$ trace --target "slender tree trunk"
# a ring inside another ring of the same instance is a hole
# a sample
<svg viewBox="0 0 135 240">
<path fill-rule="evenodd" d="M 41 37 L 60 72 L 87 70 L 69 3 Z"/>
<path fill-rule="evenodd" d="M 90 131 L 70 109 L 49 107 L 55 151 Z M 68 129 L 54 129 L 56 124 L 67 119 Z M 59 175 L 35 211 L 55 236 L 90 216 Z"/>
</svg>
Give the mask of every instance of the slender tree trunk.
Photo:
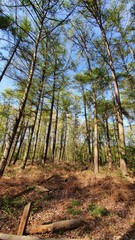
<svg viewBox="0 0 135 240">
<path fill-rule="evenodd" d="M 92 142 L 91 143 L 92 147 L 91 145 L 91 153 L 92 163 L 94 163 L 94 124 L 92 124 L 91 135 Z"/>
<path fill-rule="evenodd" d="M 28 142 L 26 150 L 23 161 L 21 168 L 24 169 L 25 169 L 25 168 L 27 161 L 30 151 L 32 140 L 35 128 L 38 115 L 39 108 L 41 100 L 42 93 L 43 89 L 43 82 L 44 80 L 42 79 L 39 93 L 38 100 L 35 113 L 33 127 L 32 125 L 31 133 L 29 138 L 29 142 Z"/>
<path fill-rule="evenodd" d="M 56 78 L 56 74 L 54 71 L 54 77 L 53 88 L 52 97 L 51 106 L 50 115 L 48 129 L 46 140 L 46 145 L 44 157 L 44 165 L 47 159 L 47 157 L 49 145 L 50 136 L 52 124 L 53 111 L 55 98 L 55 86 L 56 82 L 55 84 Z"/>
<path fill-rule="evenodd" d="M 94 107 L 94 131 L 93 135 L 94 139 L 93 146 L 94 164 L 94 173 L 97 174 L 98 174 L 99 170 L 99 157 L 98 142 L 98 125 L 97 110 L 97 103 L 95 89 L 94 83 L 92 83 L 92 95 Z M 92 71 L 90 63 L 90 60 L 88 54 L 88 52 L 86 56 L 88 65 L 90 75 L 91 77 Z"/>
<path fill-rule="evenodd" d="M 55 125 L 54 136 L 53 140 L 52 155 L 52 161 L 54 162 L 55 151 L 56 145 L 57 132 L 58 124 L 59 110 L 59 99 L 60 91 L 58 91 L 57 103 L 56 110 L 56 114 Z"/>
<path fill-rule="evenodd" d="M 21 135 L 19 144 L 17 152 L 14 159 L 13 164 L 15 165 L 18 159 L 21 147 L 26 133 L 26 131 L 28 127 L 29 120 L 28 120 L 25 127 L 24 126 L 24 130 L 23 130 Z"/>
<path fill-rule="evenodd" d="M 103 163 L 102 154 L 102 149 L 101 136 L 102 135 L 98 134 L 98 147 L 99 151 L 98 149 L 99 157 L 99 165 L 103 167 Z"/>
<path fill-rule="evenodd" d="M 24 111 L 24 110 L 28 96 L 32 82 L 34 72 L 35 68 L 37 55 L 38 47 L 40 39 L 42 29 L 42 25 L 40 29 L 40 30 L 37 36 L 37 38 L 35 44 L 32 60 L 30 68 L 28 80 L 23 97 L 19 110 L 18 116 L 16 117 L 15 122 L 13 128 L 13 129 L 9 135 L 8 142 L 7 140 L 5 148 L 0 164 L 0 178 L 3 174 L 7 163 L 8 158 L 14 138 L 16 134 L 21 118 Z"/>
<path fill-rule="evenodd" d="M 41 120 L 42 115 L 43 103 L 44 101 L 42 96 L 41 103 L 41 109 L 39 115 L 39 116 L 37 124 L 37 129 L 35 139 L 33 150 L 32 159 L 32 165 L 34 162 L 36 151 L 37 145 L 39 134 L 39 132 Z"/>
<path fill-rule="evenodd" d="M 63 145 L 64 131 L 64 120 L 63 118 L 63 123 L 62 128 L 60 140 L 60 147 L 59 156 L 59 160 L 60 162 L 62 155 Z"/>
<path fill-rule="evenodd" d="M 105 115 L 105 120 L 106 130 L 107 144 L 107 160 L 109 168 L 110 169 L 112 169 L 112 160 L 111 153 L 110 140 L 110 136 L 109 131 L 108 120 L 106 112 Z"/>
<path fill-rule="evenodd" d="M 113 105 L 113 113 L 114 111 L 115 121 L 113 117 L 113 126 L 114 130 L 115 140 L 117 151 L 117 160 L 119 156 L 120 159 L 119 144 L 118 145 L 119 140 L 119 136 L 118 125 L 117 110 L 116 107 L 114 94 L 111 83 L 109 85 L 110 91 L 112 95 Z M 116 120 L 116 124 L 115 122 Z"/>
<path fill-rule="evenodd" d="M 107 106 L 104 96 L 103 94 L 102 96 L 104 103 L 104 107 L 105 113 L 104 111 L 105 123 L 105 130 L 106 134 L 107 146 L 107 160 L 109 168 L 110 169 L 112 169 L 112 161 L 111 152 L 110 139 L 109 128 L 108 121 Z"/>
<path fill-rule="evenodd" d="M 113 63 L 112 57 L 109 45 L 106 35 L 106 33 L 101 21 L 102 20 L 97 17 L 96 16 L 96 20 L 101 30 L 101 31 L 104 41 L 107 50 L 108 60 L 109 58 L 110 69 L 111 69 L 114 86 L 115 96 L 116 102 L 117 116 L 118 122 L 119 140 L 119 151 L 121 156 L 120 159 L 120 168 L 124 176 L 127 172 L 127 169 L 126 162 L 124 158 L 125 154 L 125 141 L 124 130 L 123 121 L 122 112 L 120 96 L 119 89 L 117 81 L 117 78 Z"/>
<path fill-rule="evenodd" d="M 86 135 L 88 147 L 89 159 L 90 163 L 91 161 L 91 155 L 90 140 L 90 130 L 88 124 L 87 110 L 86 99 L 86 98 L 83 85 L 82 86 L 83 99 L 84 107 L 84 113 L 85 119 L 86 131 Z"/>
<path fill-rule="evenodd" d="M 34 130 L 34 123 L 33 125 L 30 132 L 29 133 L 28 142 L 27 143 L 25 152 L 22 164 L 21 165 L 21 169 L 25 169 L 28 158 L 30 151 L 32 140 L 32 138 Z"/>
<path fill-rule="evenodd" d="M 8 114 L 5 125 L 4 134 L 3 142 L 1 151 L 3 152 L 4 150 L 4 148 L 6 140 L 8 129 L 9 120 L 9 116 Z"/>
<path fill-rule="evenodd" d="M 21 38 L 19 38 L 16 44 L 10 57 L 8 60 L 6 65 L 0 76 L 0 81 L 1 81 L 7 70 L 13 58 L 15 53 L 16 53 L 16 51 L 19 46 L 21 40 L 19 39 Z"/>
<path fill-rule="evenodd" d="M 15 139 L 15 142 L 13 147 L 12 152 L 10 156 L 10 158 L 8 162 L 8 166 L 10 166 L 12 161 L 13 161 L 13 157 L 15 152 L 19 137 L 21 133 L 23 125 L 24 118 L 22 116 L 22 118 L 19 125 Z"/>
<path fill-rule="evenodd" d="M 32 139 L 33 127 L 33 125 L 31 129 L 29 126 L 29 131 L 27 140 L 26 145 L 24 156 L 23 161 L 21 165 L 21 169 L 25 169 L 26 164 L 28 159 L 28 155 L 31 144 Z"/>
<path fill-rule="evenodd" d="M 32 165 L 34 162 L 36 152 L 37 146 L 39 135 L 40 126 L 42 114 L 43 109 L 44 97 L 43 98 L 44 90 L 45 79 L 46 69 L 47 56 L 48 48 L 48 38 L 45 43 L 43 42 L 42 43 L 42 47 L 44 51 L 43 50 L 44 62 L 43 70 L 42 74 L 41 85 L 40 91 L 41 95 L 40 97 L 41 107 L 38 120 L 37 125 L 37 129 L 35 139 L 33 150 L 32 159 Z M 45 47 L 44 45 L 45 44 Z"/>
<path fill-rule="evenodd" d="M 64 122 L 65 120 L 64 129 L 64 134 L 63 145 L 63 149 L 61 159 L 64 160 L 65 158 L 66 142 L 67 142 L 67 115 L 66 115 L 65 119 Z"/>
<path fill-rule="evenodd" d="M 97 162 L 99 162 L 99 158 L 98 143 L 98 125 L 97 110 L 97 105 L 95 91 L 93 87 L 93 95 L 94 111 L 94 172 L 96 175 L 99 171 L 99 165 L 98 167 L 99 163 Z"/>
</svg>

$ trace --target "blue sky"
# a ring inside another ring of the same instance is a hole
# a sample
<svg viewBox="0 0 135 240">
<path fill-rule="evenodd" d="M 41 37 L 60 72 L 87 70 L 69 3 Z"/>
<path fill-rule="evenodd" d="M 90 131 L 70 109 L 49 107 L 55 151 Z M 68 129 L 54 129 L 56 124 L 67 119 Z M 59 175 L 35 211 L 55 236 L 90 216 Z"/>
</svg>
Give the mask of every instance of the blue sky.
<svg viewBox="0 0 135 240">
<path fill-rule="evenodd" d="M 0 91 L 1 93 L 4 89 L 9 88 L 14 88 L 14 85 L 13 80 L 12 80 L 8 78 L 4 77 L 0 83 Z"/>
</svg>

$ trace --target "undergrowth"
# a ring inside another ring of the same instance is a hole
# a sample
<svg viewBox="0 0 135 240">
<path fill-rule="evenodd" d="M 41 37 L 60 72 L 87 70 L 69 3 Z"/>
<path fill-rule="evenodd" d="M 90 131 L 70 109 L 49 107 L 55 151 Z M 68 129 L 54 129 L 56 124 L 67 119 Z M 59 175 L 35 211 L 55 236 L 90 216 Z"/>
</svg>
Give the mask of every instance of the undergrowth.
<svg viewBox="0 0 135 240">
<path fill-rule="evenodd" d="M 70 205 L 69 205 L 67 209 L 67 213 L 73 215 L 74 216 L 82 214 L 81 213 L 81 209 L 78 208 L 79 205 L 80 207 L 80 201 L 78 200 L 73 200 Z"/>
<path fill-rule="evenodd" d="M 21 210 L 19 209 L 23 207 L 26 205 L 26 201 L 21 197 L 17 197 L 12 199 L 13 198 L 9 198 L 8 196 L 5 196 L 2 200 L 0 206 L 1 210 L 2 210 L 8 213 L 9 214 L 13 214 L 16 209 L 17 209 Z"/>
<path fill-rule="evenodd" d="M 109 216 L 110 214 L 110 213 L 105 207 L 94 205 L 96 204 L 92 204 L 88 206 L 88 210 L 91 214 L 91 215 L 95 217 L 99 216 L 100 217 L 105 216 Z"/>
</svg>

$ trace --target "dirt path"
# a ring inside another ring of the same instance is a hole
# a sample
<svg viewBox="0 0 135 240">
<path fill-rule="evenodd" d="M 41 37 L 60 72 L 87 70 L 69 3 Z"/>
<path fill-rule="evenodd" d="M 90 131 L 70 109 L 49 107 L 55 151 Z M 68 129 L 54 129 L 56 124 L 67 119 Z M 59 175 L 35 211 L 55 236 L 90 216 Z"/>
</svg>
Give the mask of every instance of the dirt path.
<svg viewBox="0 0 135 240">
<path fill-rule="evenodd" d="M 22 171 L 16 168 L 14 169 L 8 169 L 5 177 L 0 180 L 0 231 L 4 233 L 11 233 L 16 234 L 24 205 L 30 201 L 34 202 L 33 203 L 28 225 L 37 224 L 45 224 L 57 221 L 75 218 L 81 218 L 85 220 L 87 224 L 74 230 L 62 232 L 38 235 L 41 237 L 54 237 L 58 238 L 63 237 L 78 238 L 85 237 L 87 234 L 92 240 L 135 239 L 135 185 L 127 180 L 119 177 L 103 174 L 96 177 L 88 170 L 86 171 L 79 171 L 73 166 L 68 165 L 64 166 L 52 166 L 48 165 L 43 168 L 29 166 L 26 170 Z"/>
</svg>

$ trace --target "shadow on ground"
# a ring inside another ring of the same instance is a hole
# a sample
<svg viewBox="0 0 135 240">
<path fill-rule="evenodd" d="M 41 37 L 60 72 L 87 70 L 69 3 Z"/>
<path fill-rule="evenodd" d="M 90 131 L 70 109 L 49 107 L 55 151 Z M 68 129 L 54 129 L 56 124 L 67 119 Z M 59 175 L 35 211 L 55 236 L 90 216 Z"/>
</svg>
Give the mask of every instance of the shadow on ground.
<svg viewBox="0 0 135 240">
<path fill-rule="evenodd" d="M 35 169 L 34 175 L 30 174 L 29 176 L 23 174 L 20 179 L 16 177 L 0 180 L 0 185 L 1 189 L 0 196 L 0 201 L 3 203 L 5 196 L 10 200 L 4 209 L 0 203 L 0 224 L 1 232 L 9 233 L 17 233 L 21 214 L 24 203 L 33 202 L 30 219 L 28 224 L 39 224 L 74 218 L 83 218 L 86 222 L 86 224 L 78 229 L 70 231 L 57 233 L 43 234 L 43 237 L 59 237 L 79 238 L 83 237 L 87 234 L 96 239 L 101 240 L 113 239 L 114 236 L 118 235 L 122 236 L 121 240 L 131 239 L 135 239 L 135 225 L 133 225 L 129 231 L 129 224 L 133 223 L 135 214 L 133 206 L 135 198 L 135 185 L 121 179 L 116 179 L 110 176 L 100 178 L 96 178 L 92 175 L 89 176 L 89 172 L 82 173 L 82 172 L 69 171 L 69 167 L 67 171 L 58 171 L 44 175 L 39 172 L 37 174 Z M 106 208 L 109 214 L 101 215 L 101 209 Z M 94 213 L 90 211 L 90 206 L 95 205 L 95 211 Z M 16 199 L 18 199 L 14 205 L 10 204 Z M 19 209 L 16 204 L 20 205 Z"/>
</svg>

